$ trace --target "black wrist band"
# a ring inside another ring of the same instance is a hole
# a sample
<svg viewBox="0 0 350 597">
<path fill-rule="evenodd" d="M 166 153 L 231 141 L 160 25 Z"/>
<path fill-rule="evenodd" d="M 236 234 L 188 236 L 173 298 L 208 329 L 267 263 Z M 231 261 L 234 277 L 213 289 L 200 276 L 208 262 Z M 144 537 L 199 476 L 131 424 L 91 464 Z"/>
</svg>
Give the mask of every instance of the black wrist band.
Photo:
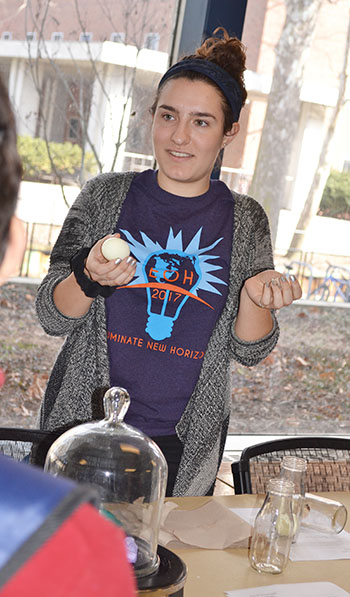
<svg viewBox="0 0 350 597">
<path fill-rule="evenodd" d="M 71 268 L 80 287 L 86 296 L 90 298 L 95 298 L 98 296 L 102 296 L 106 298 L 112 295 L 116 287 L 104 286 L 90 279 L 84 272 L 85 264 L 85 260 L 92 248 L 83 247 L 71 258 Z"/>
</svg>

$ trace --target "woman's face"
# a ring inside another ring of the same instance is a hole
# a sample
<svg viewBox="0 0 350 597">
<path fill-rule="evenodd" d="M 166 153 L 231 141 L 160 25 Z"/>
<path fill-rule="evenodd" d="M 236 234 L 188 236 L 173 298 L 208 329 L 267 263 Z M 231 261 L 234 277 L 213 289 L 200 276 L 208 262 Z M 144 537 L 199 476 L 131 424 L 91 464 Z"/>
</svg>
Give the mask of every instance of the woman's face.
<svg viewBox="0 0 350 597">
<path fill-rule="evenodd" d="M 220 94 L 213 86 L 203 81 L 194 81 L 184 78 L 168 80 L 161 91 L 153 119 L 152 136 L 154 151 L 158 164 L 158 183 L 165 191 L 183 196 L 197 196 L 204 193 L 208 190 L 210 176 L 220 149 L 231 141 L 234 135 L 238 131 L 239 125 L 235 124 L 234 132 L 228 136 L 224 135 L 224 116 Z"/>
</svg>

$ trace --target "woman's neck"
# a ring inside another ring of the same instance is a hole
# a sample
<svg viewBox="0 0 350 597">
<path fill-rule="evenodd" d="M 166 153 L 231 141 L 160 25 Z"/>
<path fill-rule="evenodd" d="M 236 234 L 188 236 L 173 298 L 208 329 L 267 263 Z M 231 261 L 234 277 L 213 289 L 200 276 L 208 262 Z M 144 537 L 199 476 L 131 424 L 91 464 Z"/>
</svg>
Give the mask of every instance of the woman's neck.
<svg viewBox="0 0 350 597">
<path fill-rule="evenodd" d="M 185 197 L 197 197 L 204 194 L 209 190 L 210 186 L 210 178 L 208 175 L 208 179 L 202 179 L 198 181 L 189 182 L 185 181 L 184 182 L 170 179 L 162 174 L 162 172 L 158 171 L 157 176 L 157 181 L 160 188 L 169 193 L 180 196 Z"/>
</svg>

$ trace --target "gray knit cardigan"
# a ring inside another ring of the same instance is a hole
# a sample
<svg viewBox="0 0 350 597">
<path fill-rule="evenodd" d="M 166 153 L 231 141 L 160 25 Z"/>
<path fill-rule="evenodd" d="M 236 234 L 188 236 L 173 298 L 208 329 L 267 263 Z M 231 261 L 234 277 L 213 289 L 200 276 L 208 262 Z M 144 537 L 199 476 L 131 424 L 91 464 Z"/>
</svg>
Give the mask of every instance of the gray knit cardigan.
<svg viewBox="0 0 350 597">
<path fill-rule="evenodd" d="M 90 247 L 102 237 L 113 232 L 134 173 L 106 173 L 91 179 L 84 187 L 69 212 L 52 252 L 48 274 L 39 287 L 36 302 L 37 313 L 44 330 L 50 335 L 66 337 L 52 371 L 41 407 L 40 428 L 51 430 L 64 429 L 83 422 L 101 417 L 101 397 L 110 384 L 104 298 L 96 297 L 87 314 L 80 318 L 70 318 L 59 312 L 53 301 L 53 292 L 56 285 L 71 273 L 70 258 L 83 246 Z M 177 496 L 206 494 L 213 483 L 220 463 L 227 433 L 231 402 L 230 381 L 230 360 L 234 359 L 243 365 L 252 366 L 264 359 L 274 347 L 278 338 L 278 325 L 275 318 L 273 330 L 264 338 L 255 342 L 245 342 L 234 335 L 233 327 L 239 303 L 240 291 L 245 280 L 259 272 L 274 267 L 267 217 L 261 206 L 249 196 L 233 193 L 235 204 L 234 209 L 233 240 L 228 297 L 210 338 L 196 387 L 176 428 L 177 434 L 183 444 L 183 453 L 173 493 Z"/>
</svg>

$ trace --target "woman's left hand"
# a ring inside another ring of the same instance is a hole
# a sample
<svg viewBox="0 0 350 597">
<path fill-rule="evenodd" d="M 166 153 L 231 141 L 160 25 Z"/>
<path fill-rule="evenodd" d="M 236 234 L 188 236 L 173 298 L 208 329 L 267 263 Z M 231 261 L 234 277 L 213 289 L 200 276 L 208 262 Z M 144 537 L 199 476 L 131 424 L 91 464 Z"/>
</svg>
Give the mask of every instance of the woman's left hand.
<svg viewBox="0 0 350 597">
<path fill-rule="evenodd" d="M 266 270 L 250 278 L 245 281 L 244 287 L 250 299 L 258 306 L 262 308 L 273 309 L 280 309 L 291 304 L 295 300 L 301 298 L 302 294 L 302 290 L 300 284 L 293 275 L 286 276 L 274 270 Z"/>
</svg>

